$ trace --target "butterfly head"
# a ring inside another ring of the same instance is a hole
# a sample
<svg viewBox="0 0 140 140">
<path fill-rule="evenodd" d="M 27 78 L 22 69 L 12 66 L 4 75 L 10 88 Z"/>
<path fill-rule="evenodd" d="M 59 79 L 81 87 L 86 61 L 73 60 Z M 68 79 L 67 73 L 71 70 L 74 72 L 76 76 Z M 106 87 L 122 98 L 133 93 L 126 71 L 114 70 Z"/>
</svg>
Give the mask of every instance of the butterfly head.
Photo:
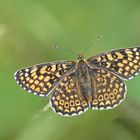
<svg viewBox="0 0 140 140">
<path fill-rule="evenodd" d="M 84 56 L 81 52 L 81 54 L 79 54 L 77 59 L 80 61 L 84 60 Z"/>
</svg>

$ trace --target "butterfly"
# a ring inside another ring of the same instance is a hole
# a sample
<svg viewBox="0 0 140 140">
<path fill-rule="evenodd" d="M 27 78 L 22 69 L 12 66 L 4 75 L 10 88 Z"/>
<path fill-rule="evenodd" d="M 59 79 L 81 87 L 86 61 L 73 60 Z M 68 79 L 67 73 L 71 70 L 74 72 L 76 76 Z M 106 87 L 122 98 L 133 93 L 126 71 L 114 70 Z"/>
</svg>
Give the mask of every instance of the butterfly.
<svg viewBox="0 0 140 140">
<path fill-rule="evenodd" d="M 90 108 L 94 110 L 103 110 L 112 109 L 120 104 L 124 100 L 125 96 L 127 90 L 125 85 L 124 80 L 128 80 L 132 79 L 136 75 L 137 75 L 140 70 L 140 47 L 131 48 L 121 49 L 95 55 L 86 60 L 83 55 L 79 55 L 76 62 L 72 61 L 59 61 L 41 64 L 36 65 L 20 70 L 15 73 L 15 79 L 20 86 L 25 90 L 32 94 L 46 97 L 46 96 L 50 95 L 50 103 L 53 110 L 57 113 L 63 116 L 71 116 L 78 115 L 84 112 Z"/>
</svg>

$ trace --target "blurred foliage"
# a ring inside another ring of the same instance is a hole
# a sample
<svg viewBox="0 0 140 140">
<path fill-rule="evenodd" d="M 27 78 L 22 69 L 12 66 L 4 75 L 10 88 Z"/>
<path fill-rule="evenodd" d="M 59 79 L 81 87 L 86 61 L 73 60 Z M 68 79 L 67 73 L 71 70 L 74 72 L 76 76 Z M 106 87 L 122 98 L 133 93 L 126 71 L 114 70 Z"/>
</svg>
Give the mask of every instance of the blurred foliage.
<svg viewBox="0 0 140 140">
<path fill-rule="evenodd" d="M 61 0 L 39 0 L 41 1 L 33 0 L 0 0 L 0 74 L 0 108 L 1 112 L 0 117 L 0 140 L 69 140 L 73 139 L 80 140 L 90 139 L 95 140 L 125 140 L 140 140 L 140 92 L 140 75 L 127 83 L 128 89 L 127 99 L 118 107 L 112 110 L 102 111 L 94 111 L 90 110 L 83 114 L 77 117 L 73 117 L 69 118 L 60 116 L 56 114 L 50 109 L 44 113 L 41 113 L 37 118 L 35 117 L 38 113 L 47 103 L 47 99 L 28 94 L 18 86 L 13 78 L 13 75 L 16 70 L 31 65 L 49 61 L 64 60 L 77 60 L 75 54 L 58 49 L 53 49 L 50 47 L 54 44 L 73 50 L 79 53 L 86 49 L 88 47 L 92 46 L 86 55 L 88 57 L 94 54 L 120 48 L 123 48 L 140 45 L 140 0 L 119 0 L 115 1 L 109 0 L 67 0 L 69 1 Z M 97 35 L 102 35 L 103 37 L 100 41 L 96 41 Z"/>
</svg>

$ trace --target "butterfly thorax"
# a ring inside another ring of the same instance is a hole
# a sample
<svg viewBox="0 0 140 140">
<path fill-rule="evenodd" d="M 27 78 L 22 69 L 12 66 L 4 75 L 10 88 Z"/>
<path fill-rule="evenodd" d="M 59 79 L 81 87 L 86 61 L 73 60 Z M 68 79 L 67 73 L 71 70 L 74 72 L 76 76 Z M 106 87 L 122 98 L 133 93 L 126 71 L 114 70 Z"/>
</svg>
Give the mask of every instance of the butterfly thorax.
<svg viewBox="0 0 140 140">
<path fill-rule="evenodd" d="M 80 94 L 79 95 L 80 97 L 85 99 L 89 101 L 90 102 L 92 98 L 93 92 L 93 87 L 91 86 L 94 86 L 90 83 L 92 83 L 91 79 L 92 81 L 90 74 L 91 76 L 91 72 L 87 62 L 85 59 L 81 58 L 77 63 L 77 73 L 76 71 L 77 76 L 75 77 L 77 77 L 76 81 L 77 83 L 77 87 Z"/>
</svg>

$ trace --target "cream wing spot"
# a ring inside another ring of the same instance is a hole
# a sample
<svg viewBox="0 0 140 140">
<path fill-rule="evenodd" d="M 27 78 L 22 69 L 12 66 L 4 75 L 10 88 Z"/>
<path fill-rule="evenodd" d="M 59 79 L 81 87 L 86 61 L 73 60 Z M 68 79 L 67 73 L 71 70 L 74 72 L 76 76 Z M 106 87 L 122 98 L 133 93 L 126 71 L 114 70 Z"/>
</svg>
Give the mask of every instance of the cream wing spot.
<svg viewBox="0 0 140 140">
<path fill-rule="evenodd" d="M 42 74 L 40 77 L 39 75 L 39 80 L 45 79 L 44 78 L 44 76 Z"/>
<path fill-rule="evenodd" d="M 46 82 L 48 82 L 50 80 L 50 76 L 46 76 L 44 80 Z"/>
<path fill-rule="evenodd" d="M 32 73 L 36 72 L 37 68 L 36 67 L 32 67 L 34 68 L 29 72 Z"/>
<path fill-rule="evenodd" d="M 56 71 L 56 65 L 52 65 L 51 71 L 54 72 Z"/>
<path fill-rule="evenodd" d="M 25 68 L 25 72 L 29 72 L 29 71 L 28 67 L 26 70 Z"/>
<path fill-rule="evenodd" d="M 28 77 L 28 73 L 25 73 L 25 77 Z"/>
<path fill-rule="evenodd" d="M 47 71 L 46 72 L 47 66 L 43 66 L 40 71 L 41 74 L 45 74 Z"/>
<path fill-rule="evenodd" d="M 137 48 L 134 48 L 133 51 L 136 52 L 137 50 Z"/>
<path fill-rule="evenodd" d="M 60 77 L 61 76 L 59 72 L 58 71 L 55 75 L 58 77 Z"/>
</svg>

